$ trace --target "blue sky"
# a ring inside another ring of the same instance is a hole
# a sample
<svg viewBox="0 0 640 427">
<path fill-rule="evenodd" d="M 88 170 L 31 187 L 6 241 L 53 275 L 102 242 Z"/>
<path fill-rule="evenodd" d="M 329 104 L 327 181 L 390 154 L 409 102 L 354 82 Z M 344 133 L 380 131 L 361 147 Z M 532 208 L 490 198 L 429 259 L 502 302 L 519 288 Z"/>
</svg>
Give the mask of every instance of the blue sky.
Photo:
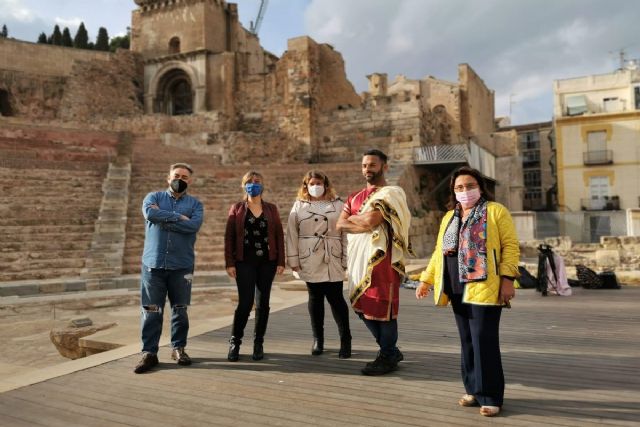
<svg viewBox="0 0 640 427">
<path fill-rule="evenodd" d="M 640 16 L 640 1 L 632 0 L 310 0 L 270 0 L 260 32 L 260 39 L 266 49 L 279 56 L 285 50 L 288 38 L 307 34 L 319 42 L 329 43 L 344 56 L 348 77 L 359 92 L 367 89 L 366 75 L 375 72 L 387 73 L 392 81 L 398 73 L 416 79 L 429 76 L 457 82 L 457 64 L 469 63 L 496 94 L 496 115 L 511 115 L 513 124 L 552 120 L 552 80 L 614 71 L 618 65 L 618 53 L 622 48 L 628 58 L 640 58 L 640 41 L 637 21 Z M 105 26 L 111 36 L 125 33 L 135 3 L 131 0 L 0 0 L 0 24 L 7 24 L 10 37 L 34 42 L 40 32 L 51 33 L 54 23 L 69 27 L 73 35 L 80 21 L 84 21 L 92 39 L 100 26 Z M 238 0 L 240 20 L 248 27 L 257 14 L 260 0 Z"/>
</svg>

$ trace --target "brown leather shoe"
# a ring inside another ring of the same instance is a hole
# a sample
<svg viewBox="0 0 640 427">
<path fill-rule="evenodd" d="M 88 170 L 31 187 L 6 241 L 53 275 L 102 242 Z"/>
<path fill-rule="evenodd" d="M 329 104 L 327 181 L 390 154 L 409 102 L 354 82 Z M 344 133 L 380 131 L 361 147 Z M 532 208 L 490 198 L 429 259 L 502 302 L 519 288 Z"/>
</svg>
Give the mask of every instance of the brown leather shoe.
<svg viewBox="0 0 640 427">
<path fill-rule="evenodd" d="M 138 374 L 143 373 L 148 371 L 159 363 L 158 360 L 157 355 L 149 353 L 144 353 L 141 360 L 134 369 L 134 373 Z"/>
<path fill-rule="evenodd" d="M 171 357 L 174 361 L 175 359 L 179 365 L 186 366 L 191 365 L 191 362 L 192 363 L 190 358 L 184 350 L 185 349 L 181 347 L 179 348 L 174 348 L 172 351 Z"/>
</svg>

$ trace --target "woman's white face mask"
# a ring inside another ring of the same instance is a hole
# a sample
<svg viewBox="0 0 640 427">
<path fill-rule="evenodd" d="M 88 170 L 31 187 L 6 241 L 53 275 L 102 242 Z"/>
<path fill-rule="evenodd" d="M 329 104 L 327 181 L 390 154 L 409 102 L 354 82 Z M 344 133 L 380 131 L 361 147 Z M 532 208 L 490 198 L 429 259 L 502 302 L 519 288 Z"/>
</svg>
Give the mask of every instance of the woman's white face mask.
<svg viewBox="0 0 640 427">
<path fill-rule="evenodd" d="M 325 189 L 323 185 L 308 185 L 307 187 L 309 195 L 313 197 L 318 198 L 323 196 L 325 192 Z"/>
</svg>

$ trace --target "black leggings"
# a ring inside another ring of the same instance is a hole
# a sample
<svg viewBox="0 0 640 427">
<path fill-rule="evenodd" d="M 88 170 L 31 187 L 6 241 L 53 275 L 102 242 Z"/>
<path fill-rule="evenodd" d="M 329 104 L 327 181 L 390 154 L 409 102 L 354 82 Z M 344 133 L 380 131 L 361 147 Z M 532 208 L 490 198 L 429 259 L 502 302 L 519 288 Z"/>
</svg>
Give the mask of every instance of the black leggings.
<svg viewBox="0 0 640 427">
<path fill-rule="evenodd" d="M 349 324 L 349 311 L 348 306 L 343 296 L 343 282 L 338 282 L 307 283 L 307 287 L 309 296 L 308 307 L 314 337 L 322 339 L 324 334 L 324 317 L 325 311 L 324 302 L 325 296 L 329 303 L 335 321 L 338 327 L 341 339 L 351 339 Z"/>
<path fill-rule="evenodd" d="M 268 312 L 272 283 L 276 273 L 277 266 L 275 261 L 269 261 L 260 263 L 240 262 L 236 262 L 236 281 L 238 292 L 238 304 L 235 312 L 234 319 L 233 335 L 240 338 L 244 335 L 244 330 L 255 300 L 256 306 L 256 311 Z"/>
</svg>

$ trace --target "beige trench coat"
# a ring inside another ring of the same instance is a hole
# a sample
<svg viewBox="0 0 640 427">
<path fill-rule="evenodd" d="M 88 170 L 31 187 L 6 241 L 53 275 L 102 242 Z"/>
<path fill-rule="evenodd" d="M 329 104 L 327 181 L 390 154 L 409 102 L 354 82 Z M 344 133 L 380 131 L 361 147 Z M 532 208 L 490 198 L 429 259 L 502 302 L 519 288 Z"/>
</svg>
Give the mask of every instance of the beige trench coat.
<svg viewBox="0 0 640 427">
<path fill-rule="evenodd" d="M 287 263 L 291 268 L 300 267 L 299 277 L 307 283 L 333 282 L 343 281 L 345 276 L 347 251 L 347 240 L 346 233 L 336 231 L 336 224 L 343 208 L 344 203 L 338 198 L 326 204 L 322 204 L 301 200 L 295 201 L 289 216 L 287 229 L 286 244 Z"/>
</svg>

